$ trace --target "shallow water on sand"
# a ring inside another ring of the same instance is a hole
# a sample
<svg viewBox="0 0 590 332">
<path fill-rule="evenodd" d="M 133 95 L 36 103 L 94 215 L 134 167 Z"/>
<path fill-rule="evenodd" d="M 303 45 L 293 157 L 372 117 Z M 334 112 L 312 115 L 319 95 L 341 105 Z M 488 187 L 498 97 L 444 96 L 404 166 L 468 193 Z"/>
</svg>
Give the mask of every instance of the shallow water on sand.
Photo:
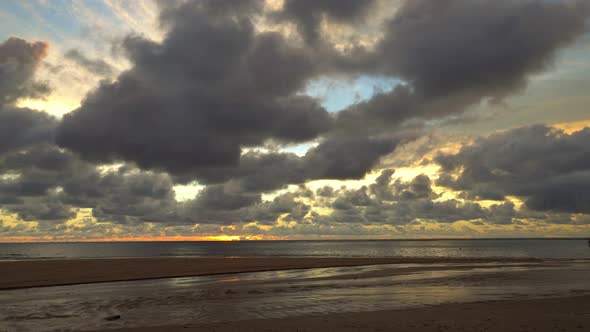
<svg viewBox="0 0 590 332">
<path fill-rule="evenodd" d="M 308 269 L 235 274 L 201 277 L 190 277 L 124 282 L 118 282 L 0 291 L 0 331 L 55 331 L 82 330 L 224 321 L 258 318 L 272 318 L 343 312 L 356 312 L 405 308 L 454 302 L 548 297 L 590 293 L 590 260 L 572 261 L 549 261 L 534 263 L 410 264 Z"/>
</svg>

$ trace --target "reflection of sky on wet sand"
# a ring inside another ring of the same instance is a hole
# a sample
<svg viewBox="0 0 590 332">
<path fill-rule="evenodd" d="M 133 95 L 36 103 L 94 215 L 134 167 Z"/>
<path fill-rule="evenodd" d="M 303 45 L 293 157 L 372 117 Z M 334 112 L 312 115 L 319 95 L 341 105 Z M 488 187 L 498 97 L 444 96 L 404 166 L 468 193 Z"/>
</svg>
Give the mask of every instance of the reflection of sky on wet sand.
<svg viewBox="0 0 590 332">
<path fill-rule="evenodd" d="M 340 312 L 352 312 L 394 309 L 445 303 L 550 296 L 566 296 L 576 292 L 590 292 L 589 272 L 590 261 L 550 261 L 538 263 L 408 264 L 278 271 L 202 277 L 189 277 L 127 282 L 119 282 L 6 291 L 0 292 L 0 326 L 41 331 L 62 329 L 71 330 L 220 321 L 260 318 L 282 317 Z M 104 317 L 121 314 L 121 319 L 107 322 Z"/>
</svg>

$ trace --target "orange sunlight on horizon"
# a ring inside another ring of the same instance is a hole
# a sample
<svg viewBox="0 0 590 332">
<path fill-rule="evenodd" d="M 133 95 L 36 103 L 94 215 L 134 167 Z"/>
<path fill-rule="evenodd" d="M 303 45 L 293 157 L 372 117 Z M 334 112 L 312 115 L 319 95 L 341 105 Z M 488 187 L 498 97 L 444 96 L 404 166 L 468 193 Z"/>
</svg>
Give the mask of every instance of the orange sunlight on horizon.
<svg viewBox="0 0 590 332">
<path fill-rule="evenodd" d="M 0 237 L 0 243 L 18 243 L 41 242 L 157 242 L 176 241 L 180 242 L 187 241 L 203 241 L 226 242 L 240 241 L 263 240 L 284 240 L 288 238 L 281 236 L 258 235 L 208 235 L 204 236 L 166 236 L 124 237 L 102 238 L 73 238 L 61 237 L 41 236 L 37 237 L 31 236 L 22 236 Z"/>
</svg>

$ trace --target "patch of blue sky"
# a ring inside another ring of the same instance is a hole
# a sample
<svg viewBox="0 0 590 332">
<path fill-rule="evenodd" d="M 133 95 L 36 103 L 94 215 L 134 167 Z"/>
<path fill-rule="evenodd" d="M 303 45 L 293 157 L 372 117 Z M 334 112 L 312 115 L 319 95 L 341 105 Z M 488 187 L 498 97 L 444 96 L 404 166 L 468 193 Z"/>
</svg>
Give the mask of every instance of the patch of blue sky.
<svg viewBox="0 0 590 332">
<path fill-rule="evenodd" d="M 302 156 L 306 154 L 308 150 L 316 146 L 317 144 L 313 142 L 309 143 L 305 143 L 294 145 L 284 147 L 279 150 L 282 152 L 291 153 L 295 154 L 299 156 Z"/>
<path fill-rule="evenodd" d="M 112 19 L 116 21 L 117 17 L 113 12 L 112 8 L 108 5 L 107 5 L 105 0 L 94 0 L 92 1 L 85 1 L 84 4 L 85 7 L 91 10 L 96 14 L 98 14 Z M 129 3 L 133 4 L 133 1 Z"/>
<path fill-rule="evenodd" d="M 87 1 L 83 2 L 83 6 L 84 6 L 86 10 L 96 16 L 100 17 L 106 21 L 110 21 L 114 24 L 120 24 L 125 23 L 114 13 L 112 8 L 107 5 L 104 1 L 94 0 L 96 1 Z M 86 22 L 81 22 L 84 24 L 89 24 Z M 129 1 L 132 3 L 134 2 Z"/>
<path fill-rule="evenodd" d="M 81 26 L 79 19 L 65 4 L 63 1 L 49 1 L 44 5 L 39 5 L 35 8 L 44 21 L 55 29 L 61 32 L 66 37 L 78 34 L 80 30 Z"/>
<path fill-rule="evenodd" d="M 32 18 L 29 12 L 16 1 L 0 1 L 0 9 L 2 24 L 2 29 L 0 29 L 0 39 L 3 41 L 11 37 L 20 37 L 24 26 L 25 27 L 32 28 Z"/>
<path fill-rule="evenodd" d="M 587 56 L 590 51 L 590 32 L 587 32 L 575 39 L 573 43 L 567 47 L 560 49 L 557 53 L 555 64 L 548 70 L 540 74 L 543 75 L 551 75 L 561 70 L 576 69 L 575 65 L 581 65 L 587 68 L 590 63 L 590 57 Z M 584 75 L 588 72 L 581 72 L 578 70 L 571 70 L 568 72 L 574 76 L 579 74 Z M 588 24 L 590 27 L 590 20 L 588 20 Z"/>
<path fill-rule="evenodd" d="M 396 86 L 402 83 L 399 79 L 381 76 L 371 76 L 365 75 L 360 77 L 342 79 L 325 77 L 312 81 L 306 88 L 303 93 L 312 97 L 318 98 L 323 106 L 330 112 L 338 112 L 353 104 L 369 99 L 376 94 L 390 91 Z M 281 152 L 293 153 L 302 156 L 310 149 L 318 144 L 315 142 L 308 142 L 300 144 L 287 146 L 280 149 Z"/>
<path fill-rule="evenodd" d="M 558 64 L 571 78 L 581 78 L 588 79 L 588 70 L 590 67 L 590 59 L 588 56 L 590 49 L 590 32 L 577 39 L 579 40 L 571 47 L 563 51 L 560 57 Z"/>
<path fill-rule="evenodd" d="M 66 0 L 34 1 L 12 0 L 2 0 L 0 4 L 0 13 L 3 19 L 3 27 L 0 33 L 0 38 L 4 40 L 11 36 L 15 36 L 27 39 L 46 40 L 57 42 L 67 42 L 79 38 L 86 30 L 94 28 L 88 14 L 99 17 L 114 24 L 119 24 L 120 20 L 103 1 L 91 0 L 76 3 Z"/>
<path fill-rule="evenodd" d="M 374 95 L 378 93 L 389 91 L 402 82 L 400 80 L 393 78 L 381 76 L 372 76 L 365 75 L 357 77 L 341 79 L 328 77 L 315 80 L 310 83 L 302 93 L 317 98 L 321 101 L 322 106 L 326 108 L 329 112 L 336 112 L 342 110 L 351 105 L 369 99 Z"/>
<path fill-rule="evenodd" d="M 10 36 L 3 35 L 9 30 L 10 35 L 30 39 L 34 36 L 38 39 L 51 40 L 56 41 L 69 39 L 79 34 L 80 29 L 80 25 L 75 18 L 62 7 L 63 0 L 50 1 L 46 3 L 27 1 L 7 0 L 9 1 L 0 1 L 0 11 L 15 19 L 10 21 L 8 29 L 3 28 L 2 37 L 5 39 Z"/>
</svg>

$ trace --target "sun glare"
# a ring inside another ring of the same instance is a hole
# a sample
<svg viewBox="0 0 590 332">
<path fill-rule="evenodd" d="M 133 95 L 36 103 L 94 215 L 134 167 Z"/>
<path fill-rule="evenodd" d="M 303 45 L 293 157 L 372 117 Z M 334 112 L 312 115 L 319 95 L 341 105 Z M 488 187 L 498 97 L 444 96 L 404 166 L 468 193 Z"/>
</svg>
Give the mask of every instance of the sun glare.
<svg viewBox="0 0 590 332">
<path fill-rule="evenodd" d="M 222 235 L 216 235 L 214 236 L 209 236 L 205 239 L 212 241 L 220 241 L 224 242 L 235 241 L 240 241 L 242 237 L 238 236 Z"/>
</svg>

